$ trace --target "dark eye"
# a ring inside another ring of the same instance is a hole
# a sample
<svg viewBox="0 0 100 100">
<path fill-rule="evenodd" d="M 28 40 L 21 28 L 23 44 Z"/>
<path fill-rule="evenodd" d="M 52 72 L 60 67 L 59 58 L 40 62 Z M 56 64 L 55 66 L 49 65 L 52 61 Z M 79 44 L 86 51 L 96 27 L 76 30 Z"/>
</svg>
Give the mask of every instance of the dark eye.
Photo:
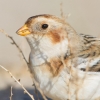
<svg viewBox="0 0 100 100">
<path fill-rule="evenodd" d="M 48 24 L 43 24 L 42 27 L 44 29 L 48 28 Z"/>
</svg>

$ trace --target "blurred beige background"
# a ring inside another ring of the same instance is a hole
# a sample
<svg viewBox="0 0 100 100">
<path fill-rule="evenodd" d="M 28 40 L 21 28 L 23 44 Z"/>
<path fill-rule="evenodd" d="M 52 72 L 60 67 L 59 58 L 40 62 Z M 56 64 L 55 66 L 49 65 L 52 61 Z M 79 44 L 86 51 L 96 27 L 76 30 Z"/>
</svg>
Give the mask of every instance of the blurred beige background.
<svg viewBox="0 0 100 100">
<path fill-rule="evenodd" d="M 16 33 L 17 29 L 19 29 L 30 16 L 33 16 L 39 14 L 52 14 L 60 17 L 60 3 L 63 2 L 63 11 L 65 15 L 68 15 L 70 12 L 71 16 L 66 20 L 74 27 L 74 29 L 79 33 L 91 34 L 95 36 L 100 36 L 100 0 L 0 0 L 0 29 L 4 29 L 9 35 L 11 35 L 24 52 L 25 56 L 27 59 L 28 61 L 28 57 L 30 50 L 30 49 L 24 38 L 25 37 L 18 36 Z M 22 58 L 15 46 L 10 44 L 11 40 L 5 36 L 5 35 L 0 32 L 0 64 L 4 66 L 10 70 L 18 79 L 20 78 L 22 83 L 26 86 L 28 87 L 29 86 L 32 84 L 31 79 L 29 76 L 29 74 L 27 71 L 27 67 L 22 59 Z M 4 88 L 5 87 L 9 84 L 13 84 L 14 83 L 13 81 L 7 73 L 0 68 L 0 88 Z"/>
</svg>

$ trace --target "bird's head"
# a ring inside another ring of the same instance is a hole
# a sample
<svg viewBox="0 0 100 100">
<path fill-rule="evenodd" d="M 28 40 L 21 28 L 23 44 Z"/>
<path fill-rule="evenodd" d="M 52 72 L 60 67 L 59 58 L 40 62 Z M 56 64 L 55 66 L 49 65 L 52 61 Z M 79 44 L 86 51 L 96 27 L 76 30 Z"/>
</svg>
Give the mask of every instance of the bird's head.
<svg viewBox="0 0 100 100">
<path fill-rule="evenodd" d="M 50 39 L 52 43 L 55 43 L 53 44 L 60 42 L 67 36 L 66 29 L 66 23 L 61 19 L 52 15 L 49 15 L 45 14 L 43 15 L 38 15 L 31 17 L 25 22 L 24 26 L 20 28 L 17 32 L 17 34 L 21 35 L 22 36 L 26 36 L 31 35 L 36 38 L 44 37 Z"/>
<path fill-rule="evenodd" d="M 41 15 L 38 15 L 30 17 L 25 23 L 17 32 L 17 34 L 22 35 L 20 36 L 24 36 L 29 39 L 28 40 L 29 44 L 31 43 L 30 48 L 33 44 L 32 42 L 35 38 L 35 41 L 38 41 L 40 43 L 39 48 L 45 48 L 44 52 L 45 51 L 52 50 L 52 51 L 54 50 L 59 51 L 57 50 L 61 48 L 65 50 L 61 50 L 65 53 L 69 47 L 68 46 L 69 44 L 72 49 L 72 51 L 77 48 L 78 48 L 78 44 L 80 44 L 79 42 L 79 38 L 78 36 L 72 27 L 62 19 L 52 15 L 45 14 Z M 37 47 L 37 44 L 36 45 Z"/>
</svg>

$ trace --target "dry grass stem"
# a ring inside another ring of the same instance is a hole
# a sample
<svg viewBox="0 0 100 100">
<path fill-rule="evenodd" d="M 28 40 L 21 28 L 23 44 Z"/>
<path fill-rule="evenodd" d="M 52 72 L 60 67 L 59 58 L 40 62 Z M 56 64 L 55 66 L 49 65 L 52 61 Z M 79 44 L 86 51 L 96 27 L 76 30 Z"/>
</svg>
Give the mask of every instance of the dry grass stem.
<svg viewBox="0 0 100 100">
<path fill-rule="evenodd" d="M 60 14 L 62 18 L 64 18 L 63 7 L 63 3 L 61 1 L 60 6 L 60 10 L 61 14 Z"/>
<path fill-rule="evenodd" d="M 63 3 L 61 1 L 60 6 L 60 10 L 61 14 L 60 15 L 63 20 L 66 21 L 66 19 L 68 19 L 71 15 L 71 13 L 68 13 L 68 15 L 65 15 L 63 9 Z"/>
<path fill-rule="evenodd" d="M 32 100 L 34 100 L 33 94 L 32 96 L 24 87 L 14 76 L 10 71 L 1 65 L 0 66 L 1 68 L 10 74 L 11 78 L 15 80 L 14 81 L 18 83 L 22 88 L 25 92 L 26 93 L 29 95 Z"/>
<path fill-rule="evenodd" d="M 27 64 L 28 64 L 28 63 L 22 51 L 17 44 L 12 37 L 7 34 L 4 30 L 0 29 L 0 32 L 4 33 L 7 37 L 11 39 L 12 43 L 11 44 L 16 46 L 19 51 L 22 55 L 23 58 Z"/>
<path fill-rule="evenodd" d="M 12 100 L 13 93 L 12 92 L 12 85 L 11 87 L 11 91 L 10 100 Z"/>
</svg>

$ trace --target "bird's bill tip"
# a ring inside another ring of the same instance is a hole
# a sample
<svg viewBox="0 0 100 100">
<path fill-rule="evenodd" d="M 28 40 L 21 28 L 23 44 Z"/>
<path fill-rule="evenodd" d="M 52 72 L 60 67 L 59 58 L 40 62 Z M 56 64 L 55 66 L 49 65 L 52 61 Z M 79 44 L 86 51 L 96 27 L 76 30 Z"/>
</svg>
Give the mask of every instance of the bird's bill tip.
<svg viewBox="0 0 100 100">
<path fill-rule="evenodd" d="M 26 26 L 28 25 L 25 25 L 19 29 L 16 33 L 19 35 L 24 36 L 29 35 L 31 33 L 28 27 Z"/>
</svg>

